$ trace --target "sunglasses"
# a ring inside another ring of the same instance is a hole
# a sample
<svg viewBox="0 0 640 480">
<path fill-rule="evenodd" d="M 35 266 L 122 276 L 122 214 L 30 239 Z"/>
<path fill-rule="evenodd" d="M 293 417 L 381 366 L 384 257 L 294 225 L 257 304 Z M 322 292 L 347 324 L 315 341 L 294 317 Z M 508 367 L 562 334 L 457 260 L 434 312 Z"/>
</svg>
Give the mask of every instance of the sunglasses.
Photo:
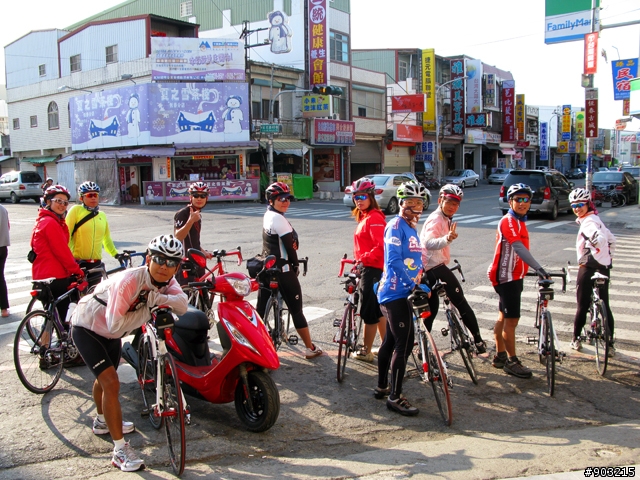
<svg viewBox="0 0 640 480">
<path fill-rule="evenodd" d="M 204 199 L 208 198 L 208 194 L 202 193 L 195 193 L 191 195 L 193 198 L 200 199 Z"/>
<path fill-rule="evenodd" d="M 98 198 L 99 194 L 97 193 L 87 193 L 83 195 L 83 197 L 90 198 Z"/>
<path fill-rule="evenodd" d="M 152 261 L 157 264 L 161 266 L 165 265 L 170 268 L 173 268 L 179 265 L 181 261 L 180 260 L 170 259 L 164 257 L 158 256 L 152 256 Z"/>
<path fill-rule="evenodd" d="M 364 194 L 365 195 L 354 195 L 353 197 L 354 201 L 364 201 L 368 199 L 368 195 Z"/>
<path fill-rule="evenodd" d="M 520 197 L 516 198 L 513 198 L 511 199 L 517 203 L 529 203 L 531 199 L 528 197 Z"/>
<path fill-rule="evenodd" d="M 276 199 L 281 202 L 290 202 L 291 200 L 292 199 L 288 196 L 279 196 L 281 197 L 277 197 Z"/>
<path fill-rule="evenodd" d="M 67 207 L 69 203 L 69 201 L 67 201 L 57 198 L 52 198 L 51 201 L 58 204 Z"/>
<path fill-rule="evenodd" d="M 571 206 L 572 209 L 576 209 L 584 207 L 587 204 L 585 203 L 575 203 L 571 204 Z"/>
</svg>

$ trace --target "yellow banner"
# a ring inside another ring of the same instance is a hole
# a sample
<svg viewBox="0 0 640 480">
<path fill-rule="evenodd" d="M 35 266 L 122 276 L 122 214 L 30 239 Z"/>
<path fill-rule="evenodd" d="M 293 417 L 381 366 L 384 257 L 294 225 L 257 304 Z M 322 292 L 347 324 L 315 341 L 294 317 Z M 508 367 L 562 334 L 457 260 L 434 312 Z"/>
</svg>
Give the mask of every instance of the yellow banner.
<svg viewBox="0 0 640 480">
<path fill-rule="evenodd" d="M 562 118 L 562 133 L 570 133 L 571 131 L 571 116 L 569 115 L 563 115 Z"/>
<path fill-rule="evenodd" d="M 583 112 L 577 112 L 575 118 L 575 130 L 576 136 L 584 136 L 585 120 L 585 113 Z"/>
<path fill-rule="evenodd" d="M 436 89 L 435 81 L 436 77 L 436 70 L 435 49 L 426 49 L 422 51 L 422 63 L 423 67 L 422 76 L 423 92 L 426 96 L 426 110 L 423 114 L 423 131 L 435 131 Z"/>
<path fill-rule="evenodd" d="M 516 94 L 516 127 L 518 134 L 518 139 L 525 140 L 525 94 Z"/>
</svg>

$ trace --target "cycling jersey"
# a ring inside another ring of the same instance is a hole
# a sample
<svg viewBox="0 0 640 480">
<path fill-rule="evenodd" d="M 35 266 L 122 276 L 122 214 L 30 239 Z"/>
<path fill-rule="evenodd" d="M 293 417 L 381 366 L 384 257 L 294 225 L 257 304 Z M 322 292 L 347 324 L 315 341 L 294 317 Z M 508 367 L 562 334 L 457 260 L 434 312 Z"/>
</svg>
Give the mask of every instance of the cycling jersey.
<svg viewBox="0 0 640 480">
<path fill-rule="evenodd" d="M 415 228 L 411 227 L 404 218 L 397 216 L 387 223 L 384 234 L 385 247 L 384 252 L 384 269 L 382 278 L 379 284 L 377 295 L 379 303 L 383 304 L 398 299 L 406 299 L 417 284 L 419 275 L 422 270 L 422 251 L 418 234 Z"/>
<path fill-rule="evenodd" d="M 182 240 L 184 247 L 185 253 L 191 248 L 202 251 L 200 240 L 201 224 L 201 220 L 196 221 L 198 222 L 193 223 L 186 237 Z M 177 231 L 187 223 L 191 212 L 191 203 L 177 212 L 174 217 L 174 231 Z"/>
<path fill-rule="evenodd" d="M 278 260 L 278 265 L 281 266 L 287 263 L 294 267 L 298 267 L 299 262 L 296 251 L 298 243 L 298 237 L 297 233 L 282 213 L 279 212 L 269 205 L 263 219 L 263 255 L 274 255 Z"/>
<path fill-rule="evenodd" d="M 427 271 L 436 266 L 442 264 L 447 265 L 450 261 L 450 243 L 447 239 L 450 229 L 452 220 L 444 214 L 441 208 L 438 208 L 428 216 L 421 231 L 420 240 L 423 247 L 422 260 L 424 267 Z"/>
<path fill-rule="evenodd" d="M 590 253 L 597 262 L 606 267 L 611 265 L 612 261 L 612 257 L 615 251 L 615 245 L 616 241 L 615 237 L 604 224 L 598 215 L 589 212 L 587 215 L 581 218 L 577 218 L 576 221 L 580 227 L 576 242 L 576 250 L 579 264 L 582 265 L 586 263 L 586 254 Z"/>
<path fill-rule="evenodd" d="M 384 265 L 384 230 L 386 226 L 386 220 L 383 212 L 378 209 L 370 209 L 364 213 L 357 226 L 354 236 L 354 258 L 357 262 L 361 262 L 365 267 L 373 267 L 382 270 Z"/>
<path fill-rule="evenodd" d="M 496 235 L 496 244 L 493 261 L 489 268 L 488 276 L 493 286 L 513 281 L 523 279 L 528 270 L 528 266 L 517 253 L 513 243 L 520 242 L 528 251 L 529 247 L 529 235 L 525 222 L 519 219 L 510 212 L 503 216 L 499 222 Z M 531 266 L 536 268 L 536 264 Z"/>
<path fill-rule="evenodd" d="M 86 222 L 79 227 L 69 241 L 69 245 L 74 257 L 79 260 L 101 260 L 103 247 L 111 256 L 115 257 L 118 253 L 111 237 L 109 228 L 106 216 L 104 212 L 99 212 L 96 216 Z M 88 210 L 82 205 L 75 205 L 68 212 L 65 220 L 70 233 L 74 231 L 75 225 L 88 215 L 92 215 L 92 212 Z"/>
</svg>

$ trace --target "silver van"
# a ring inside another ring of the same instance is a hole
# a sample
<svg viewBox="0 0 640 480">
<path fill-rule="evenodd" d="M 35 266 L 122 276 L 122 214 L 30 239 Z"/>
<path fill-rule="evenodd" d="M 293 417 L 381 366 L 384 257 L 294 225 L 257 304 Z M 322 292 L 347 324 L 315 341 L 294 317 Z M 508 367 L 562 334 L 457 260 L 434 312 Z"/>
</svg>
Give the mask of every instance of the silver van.
<svg viewBox="0 0 640 480">
<path fill-rule="evenodd" d="M 6 199 L 10 199 L 13 204 L 18 203 L 23 199 L 31 199 L 38 204 L 42 195 L 41 185 L 43 181 L 39 173 L 32 171 L 13 171 L 5 174 L 0 177 L 0 201 L 4 202 Z"/>
</svg>

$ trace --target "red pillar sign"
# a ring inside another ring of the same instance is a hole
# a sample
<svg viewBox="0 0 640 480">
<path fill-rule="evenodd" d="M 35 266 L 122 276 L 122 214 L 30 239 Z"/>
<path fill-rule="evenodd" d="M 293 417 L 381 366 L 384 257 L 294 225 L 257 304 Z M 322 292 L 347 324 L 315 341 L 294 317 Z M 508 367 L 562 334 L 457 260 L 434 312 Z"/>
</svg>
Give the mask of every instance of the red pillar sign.
<svg viewBox="0 0 640 480">
<path fill-rule="evenodd" d="M 598 138 L 598 88 L 593 89 L 586 89 L 585 94 L 586 113 L 585 124 L 585 138 Z"/>
<path fill-rule="evenodd" d="M 584 40 L 584 74 L 593 74 L 597 73 L 598 42 L 598 33 L 594 32 L 585 35 Z"/>
</svg>

